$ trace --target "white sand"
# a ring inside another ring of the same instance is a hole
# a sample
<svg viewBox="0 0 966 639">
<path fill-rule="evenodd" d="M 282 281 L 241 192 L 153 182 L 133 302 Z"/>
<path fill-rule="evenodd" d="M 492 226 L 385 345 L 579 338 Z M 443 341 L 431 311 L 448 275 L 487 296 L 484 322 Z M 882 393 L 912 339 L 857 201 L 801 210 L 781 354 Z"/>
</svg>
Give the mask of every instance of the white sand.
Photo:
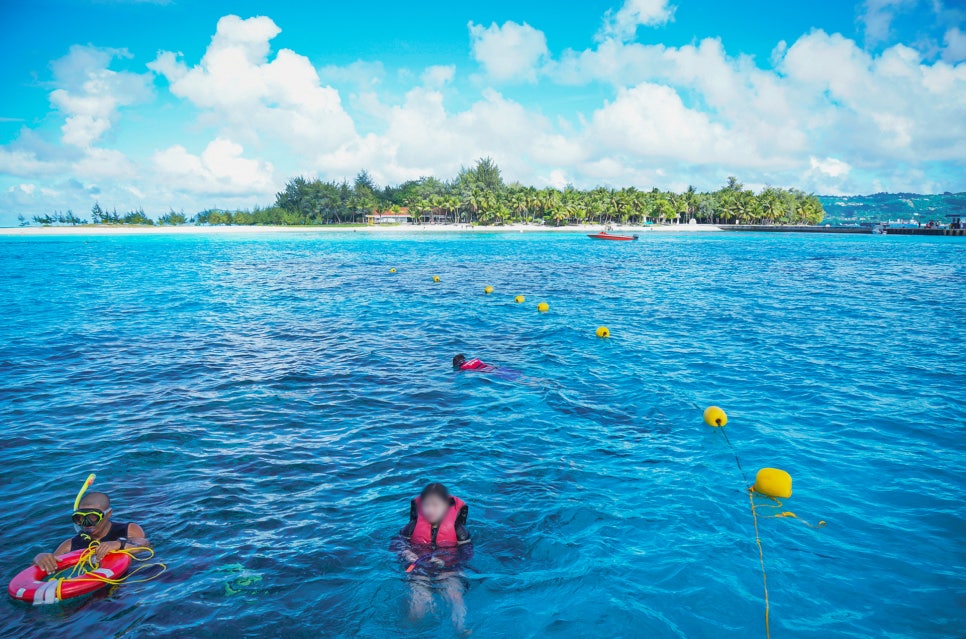
<svg viewBox="0 0 966 639">
<path fill-rule="evenodd" d="M 399 234 L 452 233 L 597 233 L 603 228 L 599 225 L 575 225 L 559 227 L 519 224 L 503 226 L 476 226 L 449 224 L 428 225 L 382 225 L 359 227 L 299 226 L 192 226 L 86 225 L 78 226 L 22 227 L 0 228 L 0 236 L 115 236 L 138 235 L 189 235 L 303 233 L 348 233 Z M 692 225 L 683 224 L 641 227 L 612 227 L 614 233 L 639 233 L 672 232 L 681 233 L 722 231 L 717 226 L 704 224 Z"/>
</svg>

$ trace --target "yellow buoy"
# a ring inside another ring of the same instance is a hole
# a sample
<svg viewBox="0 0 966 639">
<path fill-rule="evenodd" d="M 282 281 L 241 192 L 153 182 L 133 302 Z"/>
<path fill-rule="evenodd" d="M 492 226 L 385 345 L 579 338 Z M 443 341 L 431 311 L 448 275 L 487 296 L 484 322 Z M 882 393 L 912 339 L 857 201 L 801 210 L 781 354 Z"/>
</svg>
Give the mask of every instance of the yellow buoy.
<svg viewBox="0 0 966 639">
<path fill-rule="evenodd" d="M 712 427 L 724 427 L 727 423 L 727 416 L 723 410 L 716 406 L 710 406 L 703 412 L 703 418 L 706 424 Z"/>
<path fill-rule="evenodd" d="M 395 274 L 397 272 L 395 268 L 391 268 L 389 272 L 393 274 Z"/>
<path fill-rule="evenodd" d="M 596 336 L 600 338 L 610 338 L 610 332 L 608 328 L 604 326 L 600 326 L 596 331 Z"/>
<path fill-rule="evenodd" d="M 485 286 L 484 291 L 484 293 L 488 295 L 493 293 L 493 287 L 488 285 L 489 286 Z"/>
<path fill-rule="evenodd" d="M 786 471 L 774 468 L 763 468 L 758 471 L 753 489 L 757 493 L 776 498 L 787 498 L 791 496 L 792 492 L 792 478 Z"/>
<path fill-rule="evenodd" d="M 433 281 L 434 283 L 438 283 L 441 281 L 439 276 L 433 276 Z"/>
<path fill-rule="evenodd" d="M 518 295 L 514 298 L 516 303 L 524 303 L 526 300 L 525 296 L 521 295 Z"/>
<path fill-rule="evenodd" d="M 545 302 L 542 302 L 537 304 L 537 310 L 542 313 L 548 312 L 550 307 L 549 308 L 549 304 Z"/>
</svg>

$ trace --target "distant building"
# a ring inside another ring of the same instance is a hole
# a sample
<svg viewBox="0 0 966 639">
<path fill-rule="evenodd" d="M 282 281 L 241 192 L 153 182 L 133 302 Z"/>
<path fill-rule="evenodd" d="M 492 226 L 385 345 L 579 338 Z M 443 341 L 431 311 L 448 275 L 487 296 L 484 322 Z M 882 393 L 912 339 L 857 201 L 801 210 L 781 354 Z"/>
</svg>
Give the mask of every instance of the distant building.
<svg viewBox="0 0 966 639">
<path fill-rule="evenodd" d="M 966 214 L 960 213 L 956 213 L 945 216 L 950 219 L 949 226 L 950 230 L 958 230 L 966 228 L 964 218 L 966 218 Z"/>
<path fill-rule="evenodd" d="M 407 208 L 401 208 L 397 211 L 391 211 L 375 212 L 365 216 L 368 225 L 387 224 L 411 224 L 411 217 Z"/>
<path fill-rule="evenodd" d="M 424 224 L 444 224 L 450 222 L 450 218 L 448 215 L 440 213 L 431 212 L 420 215 L 420 222 Z"/>
</svg>

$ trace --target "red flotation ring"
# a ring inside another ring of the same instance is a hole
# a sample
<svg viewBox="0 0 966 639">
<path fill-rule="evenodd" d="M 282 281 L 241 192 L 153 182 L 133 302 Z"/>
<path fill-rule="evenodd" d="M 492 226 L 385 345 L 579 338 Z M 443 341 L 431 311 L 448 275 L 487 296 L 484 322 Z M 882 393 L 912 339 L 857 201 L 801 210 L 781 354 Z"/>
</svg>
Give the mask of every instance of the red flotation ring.
<svg viewBox="0 0 966 639">
<path fill-rule="evenodd" d="M 47 573 L 39 567 L 33 565 L 24 570 L 12 579 L 8 587 L 8 593 L 12 598 L 38 605 L 55 603 L 63 600 L 88 594 L 108 584 L 110 580 L 118 579 L 127 571 L 132 557 L 127 553 L 109 553 L 95 569 L 76 577 L 68 578 L 48 579 Z M 75 566 L 85 554 L 90 555 L 88 549 L 81 549 L 57 557 L 57 570 L 60 571 Z"/>
</svg>

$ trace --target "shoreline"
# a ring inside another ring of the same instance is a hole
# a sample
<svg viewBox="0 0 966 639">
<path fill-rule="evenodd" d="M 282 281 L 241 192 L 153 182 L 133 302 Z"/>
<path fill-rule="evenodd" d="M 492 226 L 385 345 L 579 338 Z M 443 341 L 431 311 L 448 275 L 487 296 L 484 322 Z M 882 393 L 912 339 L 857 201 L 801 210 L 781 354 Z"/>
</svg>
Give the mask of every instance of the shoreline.
<svg viewBox="0 0 966 639">
<path fill-rule="evenodd" d="M 375 235 L 415 235 L 439 233 L 482 234 L 539 233 L 591 234 L 601 231 L 602 225 L 591 225 L 551 227 L 533 225 L 473 226 L 462 224 L 432 224 L 434 225 L 364 226 L 197 226 L 192 225 L 178 226 L 95 225 L 33 227 L 0 227 L 0 237 L 117 236 L 150 235 L 216 235 L 282 233 L 353 233 L 358 232 Z M 613 227 L 613 231 L 619 233 L 682 233 L 723 232 L 719 226 L 707 224 L 682 224 L 643 227 L 627 226 Z"/>
</svg>

